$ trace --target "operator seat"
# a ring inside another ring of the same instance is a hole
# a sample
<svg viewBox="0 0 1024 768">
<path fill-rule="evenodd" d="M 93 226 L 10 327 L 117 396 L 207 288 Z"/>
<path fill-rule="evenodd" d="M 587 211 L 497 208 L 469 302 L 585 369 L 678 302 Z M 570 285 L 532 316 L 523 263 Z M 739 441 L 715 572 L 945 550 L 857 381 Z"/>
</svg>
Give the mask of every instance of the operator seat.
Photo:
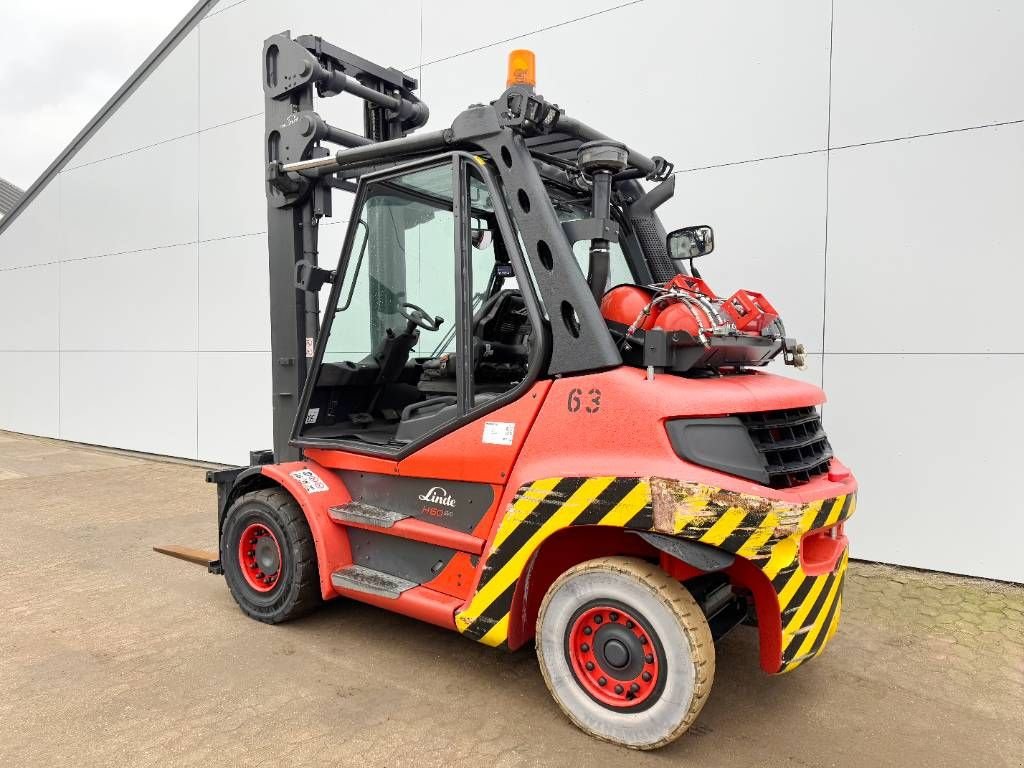
<svg viewBox="0 0 1024 768">
<path fill-rule="evenodd" d="M 487 298 L 474 314 L 473 329 L 474 371 L 483 374 L 482 368 L 487 367 L 509 369 L 510 362 L 523 362 L 528 356 L 529 323 L 521 291 L 517 289 L 504 289 Z M 443 394 L 405 406 L 395 437 L 396 442 L 409 443 L 455 419 L 457 415 L 457 397 L 453 394 Z M 424 365 L 424 375 L 450 379 L 453 392 L 457 367 L 453 356 L 446 356 L 443 366 Z M 474 409 L 483 406 L 504 395 L 504 391 L 477 391 L 474 395 Z"/>
<path fill-rule="evenodd" d="M 409 443 L 455 419 L 457 415 L 457 396 L 451 395 L 433 398 L 406 406 L 401 413 L 401 418 L 395 436 L 395 441 L 401 443 Z M 500 393 L 479 393 L 474 396 L 474 409 L 484 405 L 499 397 Z"/>
<path fill-rule="evenodd" d="M 495 325 L 495 320 L 503 317 L 508 311 L 516 312 L 522 309 L 525 315 L 525 306 L 521 291 L 517 288 L 501 289 L 484 301 L 474 315 L 473 324 L 473 339 L 482 339 L 493 338 L 501 332 L 501 328 Z"/>
<path fill-rule="evenodd" d="M 510 364 L 523 364 L 529 356 L 532 331 L 523 295 L 518 288 L 501 290 L 484 302 L 475 315 L 473 324 L 474 368 L 479 371 L 482 365 Z"/>
</svg>

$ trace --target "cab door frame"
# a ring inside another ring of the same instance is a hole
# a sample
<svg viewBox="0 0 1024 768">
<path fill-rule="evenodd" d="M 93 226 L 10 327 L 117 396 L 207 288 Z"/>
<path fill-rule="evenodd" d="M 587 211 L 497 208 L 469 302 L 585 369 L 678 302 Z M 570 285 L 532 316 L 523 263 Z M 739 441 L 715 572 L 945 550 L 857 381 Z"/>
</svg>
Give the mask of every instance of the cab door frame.
<svg viewBox="0 0 1024 768">
<path fill-rule="evenodd" d="M 541 305 L 531 271 L 522 252 L 520 238 L 512 222 L 498 177 L 484 158 L 464 151 L 456 151 L 394 166 L 362 176 L 359 181 L 340 260 L 291 432 L 290 444 L 302 448 L 333 450 L 370 457 L 376 457 L 396 464 L 443 437 L 491 412 L 516 401 L 530 390 L 544 368 L 550 349 L 550 331 L 547 314 Z M 349 440 L 301 436 L 301 430 L 326 349 L 345 277 L 351 267 L 352 248 L 357 228 L 350 221 L 362 210 L 369 186 L 376 182 L 405 175 L 415 171 L 443 165 L 445 161 L 451 162 L 453 171 L 453 192 L 452 207 L 455 229 L 456 322 L 457 326 L 456 356 L 460 371 L 457 380 L 457 417 L 441 427 L 401 447 L 376 446 Z M 482 177 L 491 195 L 495 217 L 521 291 L 534 335 L 534 341 L 527 374 L 519 384 L 501 396 L 478 408 L 471 406 L 473 362 L 472 354 L 463 351 L 471 348 L 472 324 L 471 242 L 469 232 L 471 209 L 469 181 L 471 167 Z"/>
</svg>

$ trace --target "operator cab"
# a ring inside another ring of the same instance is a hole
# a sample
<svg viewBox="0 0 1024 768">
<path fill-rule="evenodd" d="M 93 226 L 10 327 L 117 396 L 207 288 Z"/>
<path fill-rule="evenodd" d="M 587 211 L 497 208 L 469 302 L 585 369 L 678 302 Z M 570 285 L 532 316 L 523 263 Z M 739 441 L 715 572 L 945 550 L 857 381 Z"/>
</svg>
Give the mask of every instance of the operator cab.
<svg viewBox="0 0 1024 768">
<path fill-rule="evenodd" d="M 538 306 L 525 298 L 518 275 L 527 268 L 518 253 L 511 254 L 492 199 L 495 188 L 485 179 L 479 163 L 458 159 L 366 181 L 357 199 L 335 286 L 325 310 L 321 359 L 298 434 L 303 441 L 352 443 L 371 452 L 396 452 L 428 435 L 447 428 L 469 412 L 505 399 L 530 379 L 531 371 L 540 365 L 544 337 L 533 332 L 541 320 Z M 587 202 L 552 183 L 548 190 L 559 219 L 564 223 L 588 217 Z M 618 244 L 612 244 L 608 286 L 634 282 L 634 269 Z M 461 223 L 452 198 L 459 193 L 459 167 L 463 168 L 467 206 Z M 573 250 L 579 264 L 586 271 L 587 243 L 580 241 Z"/>
<path fill-rule="evenodd" d="M 452 200 L 458 189 L 458 163 L 448 162 L 367 182 L 362 191 L 338 272 L 340 277 L 326 309 L 325 331 L 328 335 L 300 435 L 308 439 L 352 441 L 372 449 L 396 450 L 454 421 L 460 414 L 502 395 L 526 380 L 532 348 L 531 321 L 499 228 L 487 185 L 480 173 L 467 164 L 468 207 L 460 227 Z M 465 261 L 460 255 L 460 243 L 468 246 Z"/>
</svg>

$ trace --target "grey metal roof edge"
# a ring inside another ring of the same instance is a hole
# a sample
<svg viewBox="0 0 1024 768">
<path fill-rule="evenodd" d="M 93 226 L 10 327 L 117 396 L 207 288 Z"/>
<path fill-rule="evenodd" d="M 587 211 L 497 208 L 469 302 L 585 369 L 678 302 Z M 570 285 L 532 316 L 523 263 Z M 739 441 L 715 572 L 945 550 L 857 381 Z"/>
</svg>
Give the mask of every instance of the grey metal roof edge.
<svg viewBox="0 0 1024 768">
<path fill-rule="evenodd" d="M 18 202 L 23 195 L 25 191 L 19 187 L 0 177 L 0 216 L 5 215 L 16 207 Z"/>
<path fill-rule="evenodd" d="M 65 167 L 71 158 L 81 147 L 146 79 L 155 68 L 198 23 L 218 0 L 199 0 L 170 33 L 132 74 L 125 83 L 105 104 L 26 191 L 16 205 L 0 221 L 0 235 L 4 232 L 8 227 L 53 178 Z"/>
</svg>

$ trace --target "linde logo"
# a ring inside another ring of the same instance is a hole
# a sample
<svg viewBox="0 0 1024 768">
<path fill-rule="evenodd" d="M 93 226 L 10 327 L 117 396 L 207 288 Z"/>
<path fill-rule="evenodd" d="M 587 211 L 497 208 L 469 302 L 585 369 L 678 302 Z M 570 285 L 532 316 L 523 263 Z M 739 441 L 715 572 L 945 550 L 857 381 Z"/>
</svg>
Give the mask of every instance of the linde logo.
<svg viewBox="0 0 1024 768">
<path fill-rule="evenodd" d="M 456 506 L 456 500 L 442 487 L 436 486 L 431 488 L 424 494 L 418 496 L 418 499 L 424 502 L 452 508 Z"/>
</svg>

